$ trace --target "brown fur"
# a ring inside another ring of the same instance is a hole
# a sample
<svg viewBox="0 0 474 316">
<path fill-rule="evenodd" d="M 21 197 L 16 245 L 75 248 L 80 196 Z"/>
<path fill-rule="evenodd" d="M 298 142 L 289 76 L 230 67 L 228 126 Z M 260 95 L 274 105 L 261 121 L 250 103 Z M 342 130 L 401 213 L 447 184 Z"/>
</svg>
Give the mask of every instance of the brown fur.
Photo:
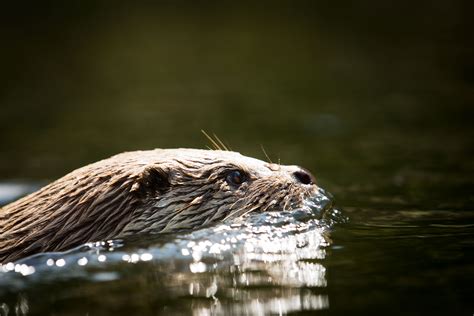
<svg viewBox="0 0 474 316">
<path fill-rule="evenodd" d="M 39 252 L 64 250 L 91 241 L 103 240 L 141 233 L 156 233 L 192 229 L 255 211 L 263 211 L 278 207 L 279 209 L 301 204 L 305 198 L 315 193 L 317 188 L 313 183 L 303 184 L 294 173 L 303 170 L 295 166 L 281 166 L 246 157 L 234 152 L 187 149 L 155 149 L 157 150 L 123 153 L 76 170 L 48 185 L 36 192 L 0 209 L 0 262 L 8 262 Z M 234 185 L 225 179 L 231 170 L 239 170 L 247 176 L 246 181 L 240 185 Z"/>
</svg>

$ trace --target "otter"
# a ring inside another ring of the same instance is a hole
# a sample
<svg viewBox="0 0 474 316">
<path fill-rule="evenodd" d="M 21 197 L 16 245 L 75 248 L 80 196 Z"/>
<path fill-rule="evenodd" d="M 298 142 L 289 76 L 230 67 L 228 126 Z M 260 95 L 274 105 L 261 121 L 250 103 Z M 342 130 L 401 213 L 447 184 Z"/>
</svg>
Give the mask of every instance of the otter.
<svg viewBox="0 0 474 316">
<path fill-rule="evenodd" d="M 0 209 L 0 263 L 10 262 L 36 253 L 66 250 L 88 242 L 126 237 L 130 235 L 163 233 L 194 229 L 253 212 L 262 212 L 302 206 L 306 199 L 316 194 L 318 190 L 314 177 L 306 170 L 297 166 L 288 166 L 266 162 L 230 151 L 219 150 L 181 149 L 160 149 L 122 153 L 78 169 L 53 182 L 39 190 Z"/>
</svg>

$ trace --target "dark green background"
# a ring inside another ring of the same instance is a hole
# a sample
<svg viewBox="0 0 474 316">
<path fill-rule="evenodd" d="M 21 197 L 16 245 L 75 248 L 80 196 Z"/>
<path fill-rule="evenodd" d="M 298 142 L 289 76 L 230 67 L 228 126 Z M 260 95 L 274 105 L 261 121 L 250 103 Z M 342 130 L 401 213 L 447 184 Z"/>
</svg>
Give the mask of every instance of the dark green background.
<svg viewBox="0 0 474 316">
<path fill-rule="evenodd" d="M 334 194 L 338 204 L 351 218 L 351 223 L 337 229 L 333 236 L 337 250 L 327 258 L 330 312 L 347 311 L 364 313 L 380 310 L 396 313 L 399 309 L 415 313 L 474 312 L 472 301 L 474 235 L 473 228 L 474 50 L 472 8 L 469 1 L 372 1 L 210 2 L 167 1 L 163 2 L 47 1 L 35 3 L 2 4 L 0 11 L 0 179 L 35 181 L 59 177 L 72 169 L 122 151 L 163 147 L 205 147 L 208 143 L 199 130 L 215 133 L 237 151 L 263 159 L 262 144 L 272 159 L 291 164 L 300 164 L 314 172 L 320 184 Z"/>
</svg>

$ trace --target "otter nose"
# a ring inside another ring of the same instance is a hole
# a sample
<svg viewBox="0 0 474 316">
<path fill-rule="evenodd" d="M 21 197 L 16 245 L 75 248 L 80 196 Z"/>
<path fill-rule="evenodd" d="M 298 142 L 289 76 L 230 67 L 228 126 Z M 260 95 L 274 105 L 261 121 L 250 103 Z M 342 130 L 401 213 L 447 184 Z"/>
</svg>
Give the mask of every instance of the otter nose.
<svg viewBox="0 0 474 316">
<path fill-rule="evenodd" d="M 313 184 L 315 183 L 315 179 L 313 175 L 308 171 L 304 169 L 301 169 L 294 172 L 293 171 L 293 175 L 296 179 L 296 180 L 303 184 L 308 185 Z"/>
</svg>

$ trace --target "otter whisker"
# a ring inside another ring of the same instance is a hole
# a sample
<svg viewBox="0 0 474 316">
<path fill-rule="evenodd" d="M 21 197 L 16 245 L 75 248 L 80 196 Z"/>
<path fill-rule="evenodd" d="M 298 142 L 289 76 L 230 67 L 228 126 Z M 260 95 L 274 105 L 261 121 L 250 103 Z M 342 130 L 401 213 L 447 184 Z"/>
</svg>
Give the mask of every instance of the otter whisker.
<svg viewBox="0 0 474 316">
<path fill-rule="evenodd" d="M 213 133 L 214 138 L 215 138 L 222 147 L 223 149 L 224 147 L 225 151 L 229 151 L 227 147 L 225 145 L 219 138 L 216 134 Z"/>
<path fill-rule="evenodd" d="M 212 144 L 213 145 L 215 146 L 215 150 L 222 150 L 217 142 L 203 130 L 201 130 L 201 131 Z"/>
<path fill-rule="evenodd" d="M 273 164 L 273 163 L 269 156 L 265 150 L 263 145 L 262 144 L 260 145 L 263 152 L 266 158 L 269 163 Z"/>
<path fill-rule="evenodd" d="M 233 218 L 240 217 L 244 214 L 252 212 L 256 210 L 261 206 L 259 205 L 257 205 L 248 210 L 246 210 L 243 208 L 239 208 L 234 210 L 226 216 L 223 220 L 228 220 Z M 240 213 L 243 212 L 245 213 Z"/>
<path fill-rule="evenodd" d="M 291 197 L 287 195 L 287 196 L 284 197 L 283 200 L 284 201 L 283 210 L 286 211 L 288 206 L 291 202 Z M 291 184 L 290 183 L 288 190 L 292 190 L 291 189 L 293 185 Z"/>
</svg>

